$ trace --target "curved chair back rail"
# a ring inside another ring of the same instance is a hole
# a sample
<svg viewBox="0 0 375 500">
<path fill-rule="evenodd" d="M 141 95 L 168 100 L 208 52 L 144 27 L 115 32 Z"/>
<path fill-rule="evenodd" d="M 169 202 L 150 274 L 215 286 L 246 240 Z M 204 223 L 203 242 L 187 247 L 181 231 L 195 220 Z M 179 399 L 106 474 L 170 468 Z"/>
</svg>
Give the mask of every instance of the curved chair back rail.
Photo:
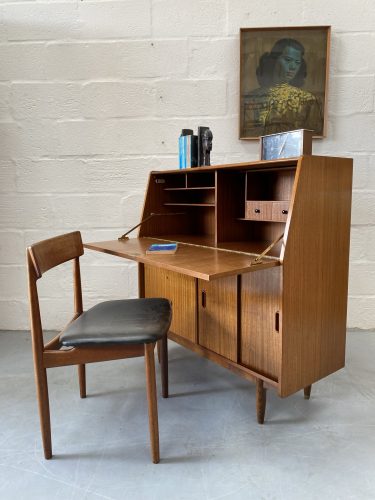
<svg viewBox="0 0 375 500">
<path fill-rule="evenodd" d="M 28 252 L 34 267 L 37 278 L 39 278 L 47 271 L 63 263 L 83 255 L 84 251 L 80 232 L 78 231 L 73 232 L 45 240 L 28 247 Z"/>
</svg>

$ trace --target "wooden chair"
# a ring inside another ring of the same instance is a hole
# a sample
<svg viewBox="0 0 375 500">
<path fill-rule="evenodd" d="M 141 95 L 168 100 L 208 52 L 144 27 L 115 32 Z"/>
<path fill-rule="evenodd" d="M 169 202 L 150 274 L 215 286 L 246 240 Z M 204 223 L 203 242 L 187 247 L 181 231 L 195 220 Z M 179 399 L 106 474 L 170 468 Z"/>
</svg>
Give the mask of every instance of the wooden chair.
<svg viewBox="0 0 375 500">
<path fill-rule="evenodd" d="M 83 313 L 79 258 L 84 252 L 80 232 L 76 231 L 40 242 L 28 247 L 27 251 L 31 328 L 35 374 L 41 429 L 45 459 L 51 459 L 52 453 L 50 417 L 47 376 L 47 368 L 71 365 L 78 365 L 78 374 L 81 399 L 86 397 L 85 363 L 96 362 L 141 356 L 145 356 L 145 362 L 151 446 L 151 455 L 154 463 L 159 463 L 159 440 L 154 355 L 154 349 L 157 342 L 160 356 L 162 380 L 162 396 L 168 398 L 168 369 L 167 334 L 171 320 L 171 305 L 167 299 L 142 299 L 114 300 L 101 303 Z M 69 260 L 73 260 L 74 296 L 74 317 L 64 330 L 48 343 L 44 344 L 37 288 L 37 280 L 47 271 Z"/>
</svg>

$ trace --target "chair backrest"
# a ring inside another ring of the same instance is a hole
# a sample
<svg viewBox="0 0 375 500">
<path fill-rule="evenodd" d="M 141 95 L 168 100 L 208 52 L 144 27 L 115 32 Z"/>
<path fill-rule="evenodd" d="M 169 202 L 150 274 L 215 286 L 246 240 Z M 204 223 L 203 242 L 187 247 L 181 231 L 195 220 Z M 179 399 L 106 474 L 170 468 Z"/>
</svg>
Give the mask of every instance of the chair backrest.
<svg viewBox="0 0 375 500">
<path fill-rule="evenodd" d="M 43 273 L 63 263 L 78 257 L 82 256 L 84 252 L 82 242 L 81 235 L 79 231 L 74 232 L 62 235 L 39 242 L 28 247 L 27 251 L 33 265 L 37 279 L 41 277 Z"/>
</svg>

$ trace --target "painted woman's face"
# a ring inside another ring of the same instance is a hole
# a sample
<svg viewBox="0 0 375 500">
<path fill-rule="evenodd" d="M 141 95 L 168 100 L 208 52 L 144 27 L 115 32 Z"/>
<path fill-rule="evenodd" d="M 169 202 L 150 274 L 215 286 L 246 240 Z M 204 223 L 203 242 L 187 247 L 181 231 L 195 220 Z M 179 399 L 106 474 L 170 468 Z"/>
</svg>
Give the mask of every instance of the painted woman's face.
<svg viewBox="0 0 375 500">
<path fill-rule="evenodd" d="M 302 60 L 302 54 L 300 50 L 294 48 L 289 46 L 285 48 L 282 53 L 278 58 L 275 64 L 273 75 L 274 84 L 289 83 L 294 79 L 298 72 L 301 66 Z"/>
</svg>

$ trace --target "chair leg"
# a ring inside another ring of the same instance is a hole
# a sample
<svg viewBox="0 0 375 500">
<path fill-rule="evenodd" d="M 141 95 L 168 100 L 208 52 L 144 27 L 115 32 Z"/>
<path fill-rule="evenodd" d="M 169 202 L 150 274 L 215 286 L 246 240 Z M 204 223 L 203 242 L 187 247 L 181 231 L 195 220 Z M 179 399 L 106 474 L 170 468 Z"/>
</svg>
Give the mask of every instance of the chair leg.
<svg viewBox="0 0 375 500">
<path fill-rule="evenodd" d="M 158 347 L 160 346 L 160 355 L 161 371 L 162 393 L 162 398 L 168 398 L 169 393 L 168 382 L 168 340 L 166 334 L 158 343 Z"/>
<path fill-rule="evenodd" d="M 79 365 L 78 366 L 78 376 L 79 380 L 80 396 L 82 398 L 86 398 L 86 373 L 85 364 L 81 364 Z"/>
<path fill-rule="evenodd" d="M 150 438 L 151 444 L 151 455 L 153 463 L 158 463 L 160 459 L 159 450 L 159 442 L 158 419 L 157 403 L 156 390 L 155 369 L 154 351 L 155 343 L 149 343 L 144 345 L 145 361 L 146 381 L 148 405 Z"/>
<path fill-rule="evenodd" d="M 49 401 L 48 390 L 47 373 L 45 367 L 40 369 L 36 369 L 35 374 L 38 403 L 39 411 L 40 423 L 42 438 L 45 459 L 50 459 L 52 455 L 51 430 L 50 417 Z"/>
<path fill-rule="evenodd" d="M 157 342 L 157 354 L 159 365 L 161 362 L 161 351 L 162 347 L 161 344 L 161 340 Z"/>
<path fill-rule="evenodd" d="M 311 385 L 304 387 L 304 399 L 308 400 L 309 398 L 310 400 L 310 397 L 312 385 Z"/>
<path fill-rule="evenodd" d="M 257 420 L 259 424 L 263 424 L 264 422 L 266 403 L 266 390 L 264 387 L 263 380 L 257 378 L 256 383 L 256 400 L 257 416 Z"/>
</svg>

